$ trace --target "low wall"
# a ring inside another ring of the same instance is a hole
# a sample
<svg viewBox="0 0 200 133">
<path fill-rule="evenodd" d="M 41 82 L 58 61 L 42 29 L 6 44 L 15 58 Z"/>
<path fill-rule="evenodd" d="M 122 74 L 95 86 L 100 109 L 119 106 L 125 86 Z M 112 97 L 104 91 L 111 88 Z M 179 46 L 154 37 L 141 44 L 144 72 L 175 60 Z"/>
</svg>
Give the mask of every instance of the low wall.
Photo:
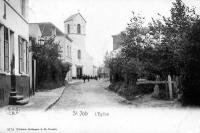
<svg viewBox="0 0 200 133">
<path fill-rule="evenodd" d="M 11 76 L 9 75 L 4 74 L 0 74 L 0 106 L 8 105 L 9 101 L 9 98 L 10 94 L 9 94 L 11 90 Z M 18 94 L 23 95 L 25 97 L 29 97 L 30 95 L 30 81 L 29 83 L 30 78 L 27 76 L 16 76 L 16 87 Z"/>
<path fill-rule="evenodd" d="M 0 74 L 0 106 L 7 105 L 9 102 L 9 97 L 10 93 L 9 95 L 11 88 L 11 76 L 6 75 L 4 74 Z"/>
<path fill-rule="evenodd" d="M 17 93 L 24 96 L 25 97 L 29 97 L 31 93 L 30 86 L 30 78 L 27 76 L 16 76 L 16 85 Z"/>
</svg>

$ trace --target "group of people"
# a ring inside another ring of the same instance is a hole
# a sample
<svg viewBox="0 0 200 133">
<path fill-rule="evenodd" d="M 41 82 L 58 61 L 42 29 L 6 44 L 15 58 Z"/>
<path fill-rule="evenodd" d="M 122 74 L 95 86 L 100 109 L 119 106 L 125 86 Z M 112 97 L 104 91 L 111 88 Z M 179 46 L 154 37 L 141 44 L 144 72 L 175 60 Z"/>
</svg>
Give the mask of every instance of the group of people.
<svg viewBox="0 0 200 133">
<path fill-rule="evenodd" d="M 96 76 L 83 75 L 82 78 L 85 84 L 86 79 L 87 81 L 88 79 L 88 83 L 90 79 L 93 79 L 98 80 L 98 77 Z"/>
</svg>

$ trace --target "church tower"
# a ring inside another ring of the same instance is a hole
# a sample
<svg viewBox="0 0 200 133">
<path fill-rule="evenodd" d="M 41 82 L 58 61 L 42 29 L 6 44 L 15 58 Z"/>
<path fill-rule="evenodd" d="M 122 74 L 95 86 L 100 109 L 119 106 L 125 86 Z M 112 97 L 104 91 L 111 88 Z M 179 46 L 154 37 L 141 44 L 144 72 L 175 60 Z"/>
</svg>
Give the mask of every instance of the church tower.
<svg viewBox="0 0 200 133">
<path fill-rule="evenodd" d="M 71 50 L 72 56 L 72 77 L 75 78 L 80 78 L 84 73 L 84 66 L 86 59 L 86 50 L 85 46 L 86 30 L 86 20 L 82 17 L 83 16 L 79 13 L 72 15 L 64 21 L 65 33 L 66 34 L 72 39 L 72 52 Z"/>
</svg>

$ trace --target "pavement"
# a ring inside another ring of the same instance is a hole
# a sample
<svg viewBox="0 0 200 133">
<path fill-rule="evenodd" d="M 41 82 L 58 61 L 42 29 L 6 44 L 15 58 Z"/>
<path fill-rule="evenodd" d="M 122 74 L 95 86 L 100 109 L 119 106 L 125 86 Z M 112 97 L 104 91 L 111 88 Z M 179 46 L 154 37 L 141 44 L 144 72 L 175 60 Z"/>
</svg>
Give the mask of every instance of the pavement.
<svg viewBox="0 0 200 133">
<path fill-rule="evenodd" d="M 31 96 L 29 99 L 29 103 L 25 105 L 9 105 L 5 106 L 0 109 L 0 113 L 2 111 L 6 111 L 10 108 L 16 108 L 23 112 L 24 111 L 46 111 L 48 110 L 60 99 L 66 88 L 73 84 L 75 84 L 81 82 L 81 80 L 73 80 L 69 82 L 68 83 L 66 86 L 62 86 L 62 87 L 50 90 L 43 91 L 39 91 L 34 94 L 36 95 Z"/>
</svg>

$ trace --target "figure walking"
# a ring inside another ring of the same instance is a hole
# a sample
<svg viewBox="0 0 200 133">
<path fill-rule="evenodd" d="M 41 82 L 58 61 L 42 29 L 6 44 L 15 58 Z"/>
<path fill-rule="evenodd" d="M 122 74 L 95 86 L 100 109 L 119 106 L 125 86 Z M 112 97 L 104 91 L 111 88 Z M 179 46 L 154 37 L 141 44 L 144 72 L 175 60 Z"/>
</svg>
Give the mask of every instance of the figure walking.
<svg viewBox="0 0 200 133">
<path fill-rule="evenodd" d="M 84 82 L 85 84 L 86 77 L 84 74 L 83 77 Z"/>
</svg>

